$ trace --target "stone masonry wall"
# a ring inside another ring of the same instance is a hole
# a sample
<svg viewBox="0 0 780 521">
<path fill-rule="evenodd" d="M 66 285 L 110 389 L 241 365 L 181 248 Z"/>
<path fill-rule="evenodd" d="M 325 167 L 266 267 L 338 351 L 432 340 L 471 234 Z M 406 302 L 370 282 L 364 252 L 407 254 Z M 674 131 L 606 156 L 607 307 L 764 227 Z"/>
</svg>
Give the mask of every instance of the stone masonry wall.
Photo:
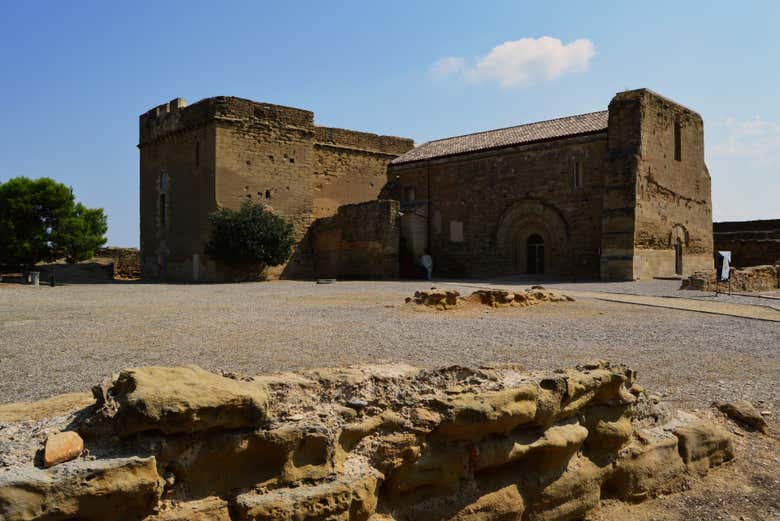
<svg viewBox="0 0 780 521">
<path fill-rule="evenodd" d="M 730 273 L 730 282 L 716 281 L 716 270 L 704 270 L 694 273 L 682 282 L 681 289 L 705 291 L 733 292 L 753 292 L 772 291 L 780 288 L 780 265 L 760 265 L 739 269 L 732 269 Z"/>
<path fill-rule="evenodd" d="M 113 275 L 114 279 L 131 279 L 140 278 L 141 274 L 140 253 L 138 249 L 134 248 L 103 247 L 96 250 L 94 257 L 110 258 L 113 259 Z"/>
<path fill-rule="evenodd" d="M 199 103 L 184 109 L 182 99 L 170 104 L 176 110 L 157 112 L 159 107 L 141 116 L 140 151 L 140 250 L 143 276 L 151 279 L 163 277 L 190 280 L 195 269 L 203 272 L 206 265 L 193 268 L 193 261 L 202 264 L 205 257 L 202 252 L 208 237 L 208 215 L 216 209 L 214 167 L 216 156 L 215 127 L 207 104 Z M 165 217 L 163 222 L 161 196 L 165 193 Z M 165 173 L 165 187 L 161 186 L 161 177 Z M 200 254 L 198 260 L 193 254 Z"/>
<path fill-rule="evenodd" d="M 712 267 L 712 219 L 710 178 L 704 160 L 703 122 L 699 114 L 650 91 L 634 91 L 633 97 L 638 98 L 642 110 L 641 151 L 637 174 L 634 278 L 645 279 L 655 276 L 675 276 L 674 241 L 679 237 L 683 245 L 682 275 L 686 275 L 698 270 Z M 680 126 L 680 160 L 675 157 L 675 124 Z"/>
<path fill-rule="evenodd" d="M 492 151 L 405 165 L 391 165 L 387 180 L 395 184 L 402 203 L 406 275 L 418 275 L 418 259 L 428 247 L 434 260 L 434 273 L 438 275 L 469 276 L 526 273 L 526 240 L 532 234 L 540 234 L 545 242 L 545 274 L 597 278 L 599 273 L 599 253 L 601 233 L 603 183 L 607 142 L 605 134 L 599 134 Z M 582 163 L 583 185 L 575 188 L 573 170 L 574 160 Z M 405 196 L 414 191 L 415 201 L 408 201 Z M 428 200 L 433 214 L 428 215 Z"/>
<path fill-rule="evenodd" d="M 780 263 L 780 220 L 758 220 L 760 221 L 728 222 L 713 223 L 715 251 L 732 251 L 732 265 L 736 267 L 744 267 Z"/>
<path fill-rule="evenodd" d="M 412 140 L 315 126 L 313 112 L 230 97 L 217 97 L 204 100 L 188 107 L 180 99 L 156 108 L 140 117 L 142 246 L 145 274 L 157 276 L 161 257 L 165 262 L 165 273 L 168 278 L 192 280 L 197 273 L 201 280 L 216 280 L 236 274 L 207 259 L 203 251 L 209 232 L 208 215 L 218 207 L 238 208 L 244 200 L 262 202 L 293 224 L 297 239 L 301 240 L 315 218 L 333 215 L 339 205 L 376 199 L 383 182 L 388 161 L 412 147 Z M 311 276 L 311 261 L 297 251 L 292 264 L 267 270 L 265 276 Z M 168 203 L 170 215 L 166 227 L 159 224 L 159 176 L 161 171 L 169 172 Z M 196 145 L 198 149 L 200 168 L 194 165 Z"/>
<path fill-rule="evenodd" d="M 712 266 L 710 182 L 703 156 L 703 125 L 699 115 L 646 89 L 618 93 L 610 102 L 607 131 L 580 137 L 561 138 L 544 142 L 389 166 L 388 183 L 402 204 L 402 275 L 419 276 L 419 257 L 428 249 L 434 258 L 434 272 L 441 275 L 470 276 L 508 275 L 530 273 L 526 242 L 531 235 L 539 235 L 544 243 L 544 275 L 621 280 L 645 279 L 676 274 L 674 243 L 679 237 L 683 244 L 683 270 L 685 274 Z M 573 166 L 578 163 L 582 166 L 583 186 L 575 186 Z M 681 158 L 675 157 L 676 126 L 680 127 Z"/>
<path fill-rule="evenodd" d="M 387 200 L 378 200 L 369 202 L 340 206 L 335 216 L 316 220 L 312 225 L 306 240 L 311 242 L 314 260 L 314 273 L 317 278 L 362 279 L 393 279 L 398 277 L 399 263 L 399 233 L 398 222 L 399 202 Z"/>
</svg>

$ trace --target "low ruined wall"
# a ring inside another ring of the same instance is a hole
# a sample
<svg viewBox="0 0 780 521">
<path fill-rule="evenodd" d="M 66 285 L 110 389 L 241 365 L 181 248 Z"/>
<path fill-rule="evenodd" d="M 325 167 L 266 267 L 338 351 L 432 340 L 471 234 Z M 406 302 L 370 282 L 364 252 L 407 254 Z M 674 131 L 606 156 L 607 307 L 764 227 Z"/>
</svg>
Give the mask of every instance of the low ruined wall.
<svg viewBox="0 0 780 521">
<path fill-rule="evenodd" d="M 635 382 L 635 373 L 626 367 L 597 363 L 556 372 L 528 372 L 512 364 L 475 369 L 456 366 L 432 371 L 403 365 L 311 370 L 254 377 L 222 376 L 195 367 L 126 369 L 95 388 L 96 405 L 77 413 L 44 420 L 48 430 L 78 431 L 85 441 L 83 448 L 74 432 L 50 437 L 37 464 L 31 456 L 40 445 L 40 429 L 0 430 L 0 508 L 0 518 L 9 521 L 56 520 L 121 521 L 219 520 L 224 521 L 410 521 L 427 519 L 461 521 L 567 521 L 581 519 L 604 498 L 637 501 L 681 489 L 688 474 L 702 474 L 734 456 L 729 433 L 707 420 L 654 403 Z"/>
<path fill-rule="evenodd" d="M 311 226 L 308 239 L 312 249 L 315 278 L 389 279 L 398 278 L 399 262 L 399 231 L 398 222 L 399 202 L 390 200 L 379 200 L 368 202 L 341 206 L 335 216 L 318 220 Z"/>
<path fill-rule="evenodd" d="M 95 253 L 95 257 L 109 258 L 113 258 L 113 277 L 116 279 L 135 279 L 141 277 L 141 268 L 140 253 L 138 249 L 134 248 L 106 247 L 98 249 Z"/>
<path fill-rule="evenodd" d="M 731 269 L 731 282 L 718 282 L 718 290 L 724 292 L 729 291 L 749 292 L 770 291 L 780 288 L 780 266 L 766 265 L 750 267 L 743 269 Z M 681 289 L 685 289 L 705 291 L 716 291 L 716 274 L 714 270 L 706 270 L 692 274 L 688 279 L 683 280 Z"/>
<path fill-rule="evenodd" d="M 732 252 L 732 266 L 741 267 L 765 265 L 780 262 L 780 220 L 760 220 L 758 221 L 728 222 L 713 223 L 715 251 L 723 250 Z"/>
</svg>

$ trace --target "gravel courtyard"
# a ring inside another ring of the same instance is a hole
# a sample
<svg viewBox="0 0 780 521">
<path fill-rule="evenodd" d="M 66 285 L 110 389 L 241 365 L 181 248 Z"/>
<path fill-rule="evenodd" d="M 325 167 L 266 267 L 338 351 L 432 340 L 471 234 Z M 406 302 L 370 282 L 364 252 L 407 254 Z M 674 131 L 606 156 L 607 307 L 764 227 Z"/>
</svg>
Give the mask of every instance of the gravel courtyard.
<svg viewBox="0 0 780 521">
<path fill-rule="evenodd" d="M 400 361 L 423 366 L 520 362 L 530 369 L 562 367 L 598 358 L 625 363 L 638 370 L 641 384 L 685 408 L 707 407 L 712 400 L 746 398 L 777 414 L 780 403 L 780 323 L 582 298 L 573 303 L 544 304 L 533 307 L 440 312 L 415 310 L 403 303 L 404 297 L 429 286 L 422 282 L 340 282 L 330 285 L 287 281 L 265 283 L 209 285 L 119 284 L 61 286 L 56 288 L 0 284 L 0 402 L 40 399 L 58 393 L 87 390 L 107 374 L 128 366 L 198 364 L 206 368 L 250 374 L 307 367 Z M 672 291 L 670 283 L 621 286 L 619 291 L 662 295 Z M 555 290 L 615 291 L 616 286 L 583 285 L 549 285 Z M 447 286 L 468 294 L 474 287 L 450 282 Z"/>
</svg>

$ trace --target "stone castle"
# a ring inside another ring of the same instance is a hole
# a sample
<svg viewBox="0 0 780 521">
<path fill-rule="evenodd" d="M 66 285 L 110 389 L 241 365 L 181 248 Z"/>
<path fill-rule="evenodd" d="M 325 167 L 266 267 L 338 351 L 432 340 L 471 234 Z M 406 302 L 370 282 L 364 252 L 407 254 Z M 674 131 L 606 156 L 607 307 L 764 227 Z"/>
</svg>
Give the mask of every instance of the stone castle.
<svg viewBox="0 0 780 521">
<path fill-rule="evenodd" d="M 316 218 L 332 216 L 340 205 L 376 199 L 385 181 L 388 161 L 414 147 L 412 140 L 340 129 L 315 126 L 313 112 L 231 97 L 214 97 L 188 106 L 179 97 L 140 116 L 140 177 L 141 253 L 144 277 L 183 280 L 217 280 L 232 277 L 228 269 L 207 259 L 203 251 L 209 235 L 208 216 L 220 206 L 237 208 L 246 199 L 266 203 L 293 224 L 297 238 L 302 239 Z M 305 276 L 294 262 L 284 268 L 284 276 Z"/>
<path fill-rule="evenodd" d="M 525 274 L 612 280 L 628 280 L 684 275 L 712 267 L 713 242 L 709 175 L 704 160 L 703 123 L 699 114 L 646 89 L 618 93 L 604 111 L 433 141 L 415 148 L 409 139 L 315 126 L 312 112 L 229 97 L 209 98 L 187 107 L 179 98 L 145 113 L 140 119 L 141 181 L 141 250 L 144 276 L 184 280 L 218 280 L 235 277 L 235 273 L 208 259 L 202 251 L 209 234 L 208 215 L 219 206 L 236 207 L 245 199 L 262 201 L 294 224 L 299 244 L 287 265 L 271 272 L 270 276 L 293 277 L 391 278 L 420 275 L 419 257 L 427 252 L 434 258 L 434 274 L 453 276 L 501 276 Z"/>
</svg>

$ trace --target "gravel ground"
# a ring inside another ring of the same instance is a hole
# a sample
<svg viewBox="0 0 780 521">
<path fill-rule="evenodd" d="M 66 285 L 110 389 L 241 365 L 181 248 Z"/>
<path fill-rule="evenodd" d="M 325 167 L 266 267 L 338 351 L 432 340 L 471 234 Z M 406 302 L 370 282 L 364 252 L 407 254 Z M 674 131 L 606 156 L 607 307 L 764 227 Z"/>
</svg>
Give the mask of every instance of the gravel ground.
<svg viewBox="0 0 780 521">
<path fill-rule="evenodd" d="M 127 366 L 197 364 L 210 369 L 221 369 L 248 374 L 308 367 L 384 362 L 403 362 L 427 366 L 519 361 L 531 369 L 551 369 L 600 358 L 628 364 L 638 370 L 641 384 L 685 408 L 707 407 L 713 400 L 745 398 L 778 415 L 780 403 L 780 327 L 778 323 L 586 299 L 576 302 L 494 310 L 418 311 L 403 303 L 403 298 L 428 285 L 420 282 L 339 282 L 331 285 L 287 281 L 270 283 L 207 285 L 124 284 L 72 285 L 53 288 L 0 284 L 0 402 L 40 399 L 58 393 L 86 390 L 104 376 Z M 554 289 L 639 291 L 662 295 L 671 290 L 667 280 L 652 283 L 547 285 Z M 461 293 L 468 294 L 474 287 L 460 286 Z"/>
</svg>

